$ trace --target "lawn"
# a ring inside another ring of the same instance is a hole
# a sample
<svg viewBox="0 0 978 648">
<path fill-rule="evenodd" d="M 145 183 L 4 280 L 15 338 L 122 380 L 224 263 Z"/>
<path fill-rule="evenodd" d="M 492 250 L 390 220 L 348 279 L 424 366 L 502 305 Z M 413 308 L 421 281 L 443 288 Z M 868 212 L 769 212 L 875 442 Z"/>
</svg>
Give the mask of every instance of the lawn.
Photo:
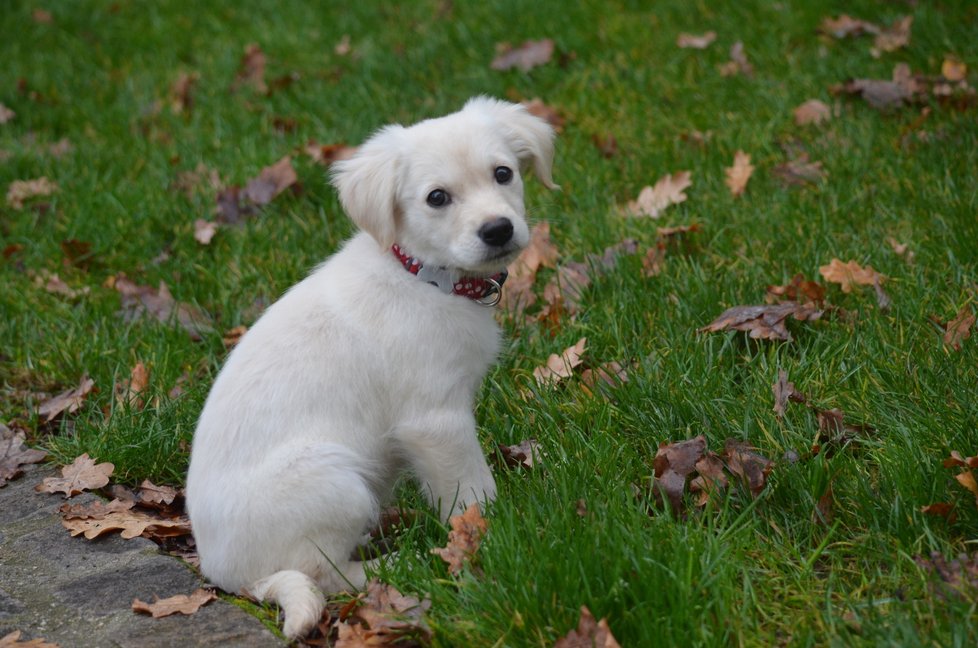
<svg viewBox="0 0 978 648">
<path fill-rule="evenodd" d="M 379 126 L 451 113 L 476 94 L 545 102 L 563 118 L 554 170 L 558 193 L 529 180 L 527 202 L 534 223 L 547 223 L 562 267 L 583 261 L 590 280 L 575 312 L 543 318 L 500 311 L 507 343 L 481 394 L 477 412 L 484 449 L 536 439 L 543 453 L 534 468 L 497 468 L 500 497 L 487 513 L 489 529 L 472 568 L 453 578 L 430 549 L 446 544 L 447 528 L 424 514 L 397 539 L 399 557 L 378 575 L 404 592 L 430 596 L 429 623 L 437 646 L 549 646 L 577 625 L 582 604 L 608 624 L 622 646 L 832 645 L 971 646 L 978 644 L 978 509 L 975 498 L 943 463 L 953 451 L 978 455 L 978 337 L 944 341 L 947 324 L 978 309 L 978 105 L 972 89 L 939 78 L 960 60 L 966 83 L 978 84 L 978 5 L 964 0 L 937 2 L 513 2 L 300 3 L 85 0 L 38 5 L 14 0 L 0 14 L 0 103 L 15 114 L 0 125 L 0 188 L 44 176 L 58 185 L 50 195 L 0 204 L 0 419 L 65 464 L 82 452 L 115 464 L 117 481 L 183 484 L 195 419 L 227 352 L 225 333 L 245 325 L 352 234 L 322 165 L 306 153 L 307 143 L 356 145 Z M 735 482 L 700 508 L 690 493 L 682 513 L 661 504 L 652 485 L 659 445 L 703 436 L 718 454 L 728 438 L 743 441 L 774 462 L 756 496 Z M 786 285 L 797 272 L 825 287 L 821 319 L 788 322 L 791 340 L 753 339 L 741 331 L 698 332 L 730 306 L 764 304 L 767 286 Z M 195 240 L 195 220 L 217 221 L 217 194 L 250 180 L 288 154 L 299 181 L 234 224 L 222 223 L 209 244 Z M 136 317 L 119 289 L 125 278 L 154 292 L 160 283 L 208 325 L 193 337 L 177 318 Z M 883 28 L 912 15 L 909 42 L 874 52 L 873 33 L 840 38 L 818 31 L 823 19 L 845 13 Z M 624 213 L 643 187 L 682 170 L 691 174 L 685 198 L 653 219 Z M 888 80 L 901 62 L 921 78 L 913 95 L 874 101 L 844 89 L 850 79 Z M 532 69 L 493 70 L 498 44 L 552 38 L 554 55 Z M 819 274 L 834 259 L 873 267 L 891 304 L 881 303 L 871 284 L 845 291 Z M 555 385 L 538 383 L 533 370 L 583 337 L 588 340 L 581 368 Z M 85 374 L 96 386 L 77 410 L 46 422 L 35 409 L 47 396 L 76 386 Z M 588 391 L 579 372 L 613 362 L 624 367 L 627 383 Z M 925 562 L 932 554 L 973 556 L 957 572 L 966 583 L 951 587 Z M 749 154 L 755 169 L 742 195 L 734 196 L 724 180 L 738 150 Z M 698 226 L 668 243 L 656 274 L 643 262 L 663 227 Z M 773 386 L 782 370 L 807 400 L 775 414 Z M 812 98 L 829 106 L 828 120 L 800 126 L 793 110 Z M 149 369 L 148 387 L 130 400 L 124 388 L 137 362 Z M 637 243 L 608 269 L 591 257 L 628 239 Z M 248 76 L 243 56 L 250 43 L 259 46 L 266 67 Z M 717 35 L 704 50 L 677 46 L 680 33 Z M 818 412 L 843 411 L 848 428 L 820 427 Z M 539 300 L 559 268 L 541 268 L 535 284 Z M 805 157 L 814 167 L 801 179 L 784 165 Z M 738 41 L 751 68 L 726 65 Z M 424 508 L 408 484 L 396 504 Z M 944 517 L 920 510 L 935 502 L 954 505 Z"/>
</svg>

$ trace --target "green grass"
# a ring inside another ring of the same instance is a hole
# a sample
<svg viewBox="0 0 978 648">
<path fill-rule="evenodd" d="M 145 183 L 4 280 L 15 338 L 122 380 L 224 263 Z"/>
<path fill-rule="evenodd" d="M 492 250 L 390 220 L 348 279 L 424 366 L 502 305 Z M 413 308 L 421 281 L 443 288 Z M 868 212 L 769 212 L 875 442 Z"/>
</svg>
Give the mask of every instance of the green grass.
<svg viewBox="0 0 978 648">
<path fill-rule="evenodd" d="M 827 88 L 852 77 L 888 78 L 897 61 L 934 76 L 949 52 L 978 70 L 977 9 L 971 2 L 687 2 L 481 3 L 361 3 L 341 10 L 325 3 L 77 1 L 51 4 L 52 24 L 31 20 L 34 5 L 14 0 L 0 15 L 0 101 L 18 115 L 0 128 L 0 185 L 45 175 L 61 185 L 46 209 L 0 207 L 0 247 L 23 246 L 0 260 L 0 415 L 34 430 L 31 440 L 65 462 L 84 451 L 115 464 L 118 479 L 182 482 L 196 416 L 225 355 L 220 333 L 253 319 L 352 232 L 322 169 L 301 155 L 294 157 L 304 191 L 283 195 L 240 228 L 224 228 L 206 248 L 193 239 L 193 221 L 213 214 L 213 192 L 187 198 L 169 188 L 177 174 L 203 163 L 238 185 L 308 141 L 357 143 L 379 126 L 451 112 L 474 94 L 543 99 L 566 115 L 554 172 L 564 191 L 552 195 L 531 181 L 527 199 L 533 217 L 548 221 L 564 260 L 581 259 L 629 236 L 653 245 L 657 225 L 702 224 L 689 253 L 670 253 L 663 274 L 646 279 L 638 257 L 625 258 L 586 291 L 582 313 L 555 333 L 536 324 L 507 324 L 508 346 L 487 382 L 477 409 L 485 448 L 536 437 L 547 451 L 544 469 L 497 472 L 501 495 L 489 513 L 491 531 L 479 553 L 481 573 L 452 579 L 429 548 L 445 544 L 445 527 L 424 517 L 401 538 L 399 559 L 381 574 L 403 591 L 429 594 L 436 645 L 548 646 L 576 625 L 581 604 L 606 618 L 622 646 L 901 645 L 972 646 L 978 638 L 975 593 L 947 600 L 934 596 L 914 556 L 936 551 L 948 556 L 976 549 L 978 509 L 941 463 L 951 449 L 978 454 L 978 339 L 966 340 L 958 353 L 944 347 L 930 314 L 948 321 L 964 304 L 978 302 L 978 112 L 932 104 L 924 140 L 900 141 L 921 113 L 920 105 L 882 115 L 861 101 L 832 97 Z M 747 440 L 778 463 L 757 502 L 739 492 L 683 520 L 648 508 L 647 493 L 657 444 L 703 433 L 716 450 L 730 437 Z M 878 310 L 871 290 L 828 294 L 850 317 L 794 325 L 791 343 L 757 343 L 740 334 L 696 334 L 727 306 L 763 302 L 764 288 L 802 272 L 811 278 L 834 257 L 869 264 L 887 276 L 892 310 Z M 141 284 L 167 283 L 177 299 L 199 306 L 213 318 L 216 332 L 195 343 L 181 329 L 152 321 L 123 322 L 117 293 L 102 283 L 121 270 Z M 555 390 L 534 387 L 532 369 L 586 335 L 589 362 L 634 362 L 628 381 L 608 399 L 586 397 L 574 382 Z M 792 403 L 783 422 L 773 414 L 771 386 L 781 368 L 821 408 L 838 407 L 876 432 L 831 456 L 806 457 L 818 429 L 813 412 Z M 837 41 L 816 34 L 821 18 L 843 12 L 881 24 L 913 14 L 911 46 L 875 60 L 869 37 Z M 690 169 L 689 199 L 654 221 L 620 218 L 617 208 L 663 174 Z M 100 390 L 54 430 L 38 425 L 26 393 L 73 387 L 87 372 Z M 560 60 L 525 73 L 490 70 L 496 42 L 553 37 Z M 254 41 L 268 54 L 268 80 L 296 72 L 296 82 L 265 97 L 247 88 L 229 92 L 245 45 Z M 772 171 L 795 140 L 830 174 L 824 184 L 786 189 Z M 138 360 L 151 367 L 152 406 L 134 412 L 114 405 L 113 388 Z M 744 196 L 733 199 L 722 180 L 737 148 L 749 152 L 757 169 Z M 810 97 L 838 106 L 839 115 L 821 127 L 797 127 L 790 111 Z M 199 73 L 192 112 L 176 116 L 168 107 L 169 87 L 183 71 Z M 27 273 L 44 269 L 92 292 L 73 301 L 46 292 Z M 719 76 L 718 67 L 739 39 L 756 70 L 755 78 Z M 677 49 L 676 34 L 712 30 L 720 36 L 706 51 Z M 91 242 L 86 267 L 63 263 L 62 240 Z M 940 500 L 957 503 L 957 522 L 922 515 L 920 506 Z M 834 521 L 816 522 L 812 512 L 832 482 Z M 620 152 L 606 160 L 590 140 L 613 133 Z M 911 265 L 891 250 L 887 236 L 909 244 L 916 257 Z M 60 159 L 43 149 L 64 136 L 75 148 Z M 351 36 L 352 57 L 333 53 L 344 33 Z M 712 133 L 703 147 L 680 136 L 695 130 Z M 297 121 L 292 133 L 275 130 L 277 116 Z M 177 399 L 167 394 L 182 374 L 190 377 Z M 404 488 L 399 502 L 419 508 L 416 492 Z M 780 459 L 790 449 L 803 457 L 796 464 Z"/>
</svg>

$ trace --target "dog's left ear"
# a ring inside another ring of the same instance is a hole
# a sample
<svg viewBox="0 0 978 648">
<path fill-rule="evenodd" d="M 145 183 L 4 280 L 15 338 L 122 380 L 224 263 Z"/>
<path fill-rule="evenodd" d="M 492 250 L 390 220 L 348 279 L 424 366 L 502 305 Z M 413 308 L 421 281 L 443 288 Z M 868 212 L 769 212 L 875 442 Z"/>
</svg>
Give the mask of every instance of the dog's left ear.
<svg viewBox="0 0 978 648">
<path fill-rule="evenodd" d="M 538 179 L 549 189 L 559 190 L 559 186 L 554 183 L 552 177 L 552 168 L 554 153 L 554 130 L 546 121 L 530 113 L 525 106 L 483 96 L 469 99 L 462 110 L 481 113 L 496 122 L 501 129 L 507 136 L 515 153 L 522 164 L 531 164 Z"/>
<path fill-rule="evenodd" d="M 397 195 L 400 160 L 399 151 L 403 126 L 391 125 L 380 130 L 365 142 L 351 158 L 333 163 L 331 170 L 331 181 L 338 191 L 340 200 L 347 213 L 357 226 L 371 235 L 385 249 L 394 244 L 396 239 L 398 214 Z"/>
</svg>

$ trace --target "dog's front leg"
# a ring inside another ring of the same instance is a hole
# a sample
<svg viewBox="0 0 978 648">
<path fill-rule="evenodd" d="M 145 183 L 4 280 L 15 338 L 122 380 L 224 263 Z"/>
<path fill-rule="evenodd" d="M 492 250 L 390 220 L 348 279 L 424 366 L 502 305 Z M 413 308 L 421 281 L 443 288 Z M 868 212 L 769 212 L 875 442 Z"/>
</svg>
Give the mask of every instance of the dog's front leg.
<svg viewBox="0 0 978 648">
<path fill-rule="evenodd" d="M 441 411 L 427 415 L 422 419 L 399 430 L 399 440 L 416 475 L 431 504 L 444 520 L 454 514 L 464 511 L 468 505 L 474 502 L 482 503 L 494 500 L 496 492 L 495 482 L 478 441 L 474 418 L 470 412 Z"/>
</svg>

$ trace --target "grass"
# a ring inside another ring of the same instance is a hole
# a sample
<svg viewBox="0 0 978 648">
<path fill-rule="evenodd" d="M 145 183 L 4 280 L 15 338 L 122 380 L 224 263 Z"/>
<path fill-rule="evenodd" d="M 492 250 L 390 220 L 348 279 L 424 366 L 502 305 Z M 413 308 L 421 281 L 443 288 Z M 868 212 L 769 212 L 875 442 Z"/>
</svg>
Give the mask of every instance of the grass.
<svg viewBox="0 0 978 648">
<path fill-rule="evenodd" d="M 445 527 L 424 517 L 400 539 L 400 558 L 380 575 L 404 591 L 429 594 L 437 646 L 548 646 L 576 625 L 581 604 L 605 618 L 622 645 L 889 645 L 970 646 L 978 639 L 975 591 L 947 599 L 936 596 L 913 556 L 975 551 L 978 509 L 941 463 L 951 449 L 978 454 L 978 341 L 966 340 L 959 352 L 945 347 L 930 314 L 946 321 L 978 297 L 978 122 L 974 106 L 962 111 L 933 102 L 922 126 L 920 105 L 882 114 L 860 101 L 831 98 L 828 87 L 852 77 L 887 79 L 897 61 L 934 76 L 948 53 L 978 69 L 974 3 L 800 2 L 638 2 L 530 3 L 362 3 L 347 8 L 301 3 L 84 1 L 52 4 L 50 24 L 32 20 L 33 4 L 12 2 L 0 17 L 0 101 L 18 115 L 0 128 L 0 182 L 47 176 L 61 186 L 44 208 L 0 208 L 2 245 L 11 252 L 0 261 L 0 405 L 4 422 L 20 421 L 61 462 L 84 452 L 116 464 L 119 479 L 182 482 L 196 416 L 225 354 L 220 332 L 255 320 L 256 315 L 352 232 L 320 167 L 297 154 L 302 194 L 281 196 L 243 227 L 223 229 L 206 248 L 193 240 L 193 220 L 212 217 L 213 191 L 187 197 L 169 188 L 178 173 L 205 164 L 236 185 L 308 141 L 357 143 L 385 122 L 409 122 L 455 110 L 472 94 L 543 99 L 567 115 L 554 172 L 564 191 L 551 195 L 531 181 L 527 200 L 534 218 L 549 221 L 563 260 L 581 259 L 629 236 L 652 246 L 658 226 L 700 223 L 703 229 L 687 254 L 670 254 L 662 275 L 644 278 L 639 256 L 625 258 L 586 291 L 583 312 L 557 330 L 507 323 L 508 346 L 486 383 L 477 411 L 486 450 L 535 436 L 547 453 L 543 470 L 498 472 L 500 497 L 489 513 L 491 532 L 479 552 L 481 571 L 454 580 L 427 550 L 445 543 Z M 728 437 L 747 440 L 778 463 L 758 501 L 738 491 L 685 520 L 648 508 L 648 490 L 657 444 L 703 434 L 717 450 Z M 887 276 L 892 309 L 880 311 L 870 290 L 828 294 L 851 317 L 792 326 L 792 343 L 758 343 L 739 333 L 701 335 L 694 332 L 730 305 L 763 302 L 764 288 L 802 272 L 811 278 L 833 257 L 869 264 Z M 165 281 L 178 300 L 199 306 L 214 319 L 215 332 L 195 343 L 179 328 L 148 320 L 126 323 L 118 316 L 119 296 L 103 282 L 121 270 L 143 285 Z M 587 398 L 576 383 L 552 390 L 535 387 L 531 370 L 586 335 L 589 362 L 634 362 L 628 381 L 609 398 Z M 771 387 L 780 368 L 821 408 L 837 407 L 876 431 L 835 454 L 806 457 L 818 427 L 811 411 L 793 404 L 782 422 L 773 415 Z M 842 12 L 887 25 L 906 12 L 915 16 L 910 47 L 872 58 L 869 37 L 836 41 L 815 33 L 821 18 Z M 689 199 L 656 221 L 620 218 L 616 209 L 663 174 L 690 169 Z M 99 388 L 80 411 L 50 430 L 31 413 L 32 393 L 73 387 L 88 372 Z M 553 37 L 559 60 L 527 72 L 490 70 L 497 42 Z M 258 42 L 268 57 L 268 80 L 295 72 L 295 82 L 267 96 L 247 88 L 230 91 L 245 44 Z M 789 143 L 801 144 L 829 172 L 826 182 L 802 189 L 785 188 L 773 172 Z M 138 360 L 151 367 L 152 406 L 138 411 L 116 405 L 112 388 Z M 722 180 L 737 148 L 749 152 L 757 169 L 744 196 L 733 199 Z M 812 97 L 837 105 L 838 116 L 821 127 L 796 127 L 791 109 Z M 170 86 L 183 71 L 199 73 L 192 111 L 175 115 L 167 105 Z M 756 70 L 755 78 L 720 76 L 718 68 L 739 39 Z M 74 300 L 44 292 L 29 273 L 55 271 L 70 285 L 91 292 Z M 676 34 L 712 30 L 720 36 L 707 51 L 677 49 Z M 84 265 L 65 263 L 61 243 L 72 238 L 92 244 Z M 923 515 L 919 507 L 940 500 L 957 504 L 957 521 Z M 834 520 L 826 525 L 812 514 L 831 483 Z M 591 137 L 613 134 L 618 155 L 602 158 Z M 909 244 L 916 258 L 910 265 L 885 243 L 888 236 Z M 58 159 L 45 147 L 64 136 L 74 149 Z M 405 487 L 398 503 L 420 507 L 416 493 Z M 702 147 L 681 137 L 694 131 L 710 133 Z M 276 129 L 276 117 L 296 120 L 289 133 Z M 177 398 L 168 392 L 182 375 L 189 377 Z M 349 34 L 353 55 L 333 50 Z M 782 459 L 787 450 L 804 457 L 794 464 Z"/>
</svg>

